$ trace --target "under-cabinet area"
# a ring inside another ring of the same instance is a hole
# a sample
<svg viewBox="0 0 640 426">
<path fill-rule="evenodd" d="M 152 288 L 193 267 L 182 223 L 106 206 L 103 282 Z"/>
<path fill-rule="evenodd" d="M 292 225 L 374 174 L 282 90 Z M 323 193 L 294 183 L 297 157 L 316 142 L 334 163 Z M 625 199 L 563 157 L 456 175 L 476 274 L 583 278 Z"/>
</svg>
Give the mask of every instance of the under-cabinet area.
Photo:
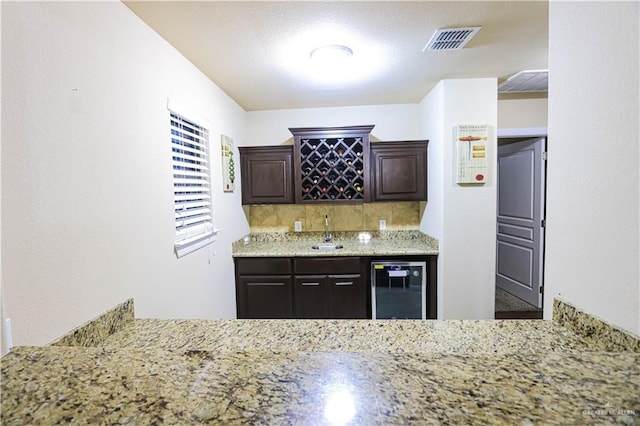
<svg viewBox="0 0 640 426">
<path fill-rule="evenodd" d="M 236 258 L 236 292 L 238 318 L 271 319 L 297 318 L 302 319 L 368 319 L 367 295 L 364 277 L 363 263 L 360 258 L 351 257 L 347 258 Z"/>
<path fill-rule="evenodd" d="M 367 319 L 384 317 L 374 317 L 375 307 L 372 303 L 372 292 L 380 297 L 380 291 L 371 286 L 371 274 L 372 257 L 297 257 L 295 258 L 235 258 L 237 319 Z M 422 298 L 424 306 L 418 305 L 418 311 L 425 310 L 424 319 L 435 319 L 437 312 L 436 256 L 412 256 L 403 258 L 404 261 L 426 264 L 425 273 L 426 284 Z M 374 263 L 379 263 L 398 261 L 396 257 L 376 256 Z M 397 319 L 422 319 L 422 317 L 409 317 L 399 314 Z M 406 286 L 406 291 L 402 287 L 399 292 L 410 294 L 410 286 Z M 391 303 L 400 304 L 404 299 L 395 299 Z M 398 312 L 404 312 L 405 308 L 399 306 Z M 396 319 L 393 315 L 385 319 Z M 408 299 L 407 303 L 416 304 Z"/>
<path fill-rule="evenodd" d="M 437 241 L 417 231 L 391 231 L 377 236 L 366 242 L 358 241 L 351 232 L 337 233 L 335 242 L 340 249 L 326 250 L 315 249 L 320 233 L 253 234 L 245 240 L 234 243 L 234 257 L 236 280 L 236 296 L 237 318 L 242 319 L 358 319 L 384 318 L 376 315 L 376 296 L 384 306 L 395 311 L 383 317 L 390 319 L 437 319 Z M 423 315 L 406 315 L 407 310 L 416 310 Z M 375 289 L 375 279 L 386 288 Z M 391 265 L 376 273 L 378 265 Z M 411 308 L 397 305 L 402 303 L 412 304 Z M 408 269 L 402 265 L 422 265 Z M 383 283 L 380 273 L 384 273 L 387 280 Z"/>
<path fill-rule="evenodd" d="M 361 259 L 356 257 L 338 258 L 293 258 L 294 269 L 293 304 L 294 318 L 315 319 L 352 319 L 367 318 L 367 310 L 366 299 L 362 297 L 366 290 Z"/>
</svg>

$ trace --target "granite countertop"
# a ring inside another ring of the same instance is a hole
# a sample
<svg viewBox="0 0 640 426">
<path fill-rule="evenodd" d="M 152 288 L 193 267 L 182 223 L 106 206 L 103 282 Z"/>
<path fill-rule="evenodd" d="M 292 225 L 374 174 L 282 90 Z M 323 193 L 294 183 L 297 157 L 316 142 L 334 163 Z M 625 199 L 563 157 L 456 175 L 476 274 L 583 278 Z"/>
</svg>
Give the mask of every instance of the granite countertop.
<svg viewBox="0 0 640 426">
<path fill-rule="evenodd" d="M 158 349 L 176 351 L 199 350 L 237 352 L 241 351 L 334 352 L 421 353 L 430 352 L 466 354 L 471 353 L 508 353 L 564 351 L 583 352 L 590 350 L 590 345 L 568 329 L 549 321 L 430 320 L 421 321 L 371 320 L 174 320 L 137 319 L 126 328 L 106 338 L 100 346 L 107 348 L 119 348 Z"/>
<path fill-rule="evenodd" d="M 2 406 L 2 423 L 7 425 L 71 423 L 76 424 L 204 424 L 299 425 L 352 424 L 365 425 L 430 424 L 632 424 L 638 420 L 640 379 L 638 373 L 640 355 L 632 353 L 574 353 L 552 352 L 488 354 L 405 353 L 285 352 L 258 351 L 234 352 L 204 350 L 166 351 L 155 349 L 119 349 L 58 347 L 44 348 L 15 348 L 3 361 Z"/>
<path fill-rule="evenodd" d="M 50 346 L 13 348 L 2 360 L 2 424 L 188 424 L 363 424 L 634 424 L 640 420 L 640 352 L 603 352 L 569 329 L 549 321 L 222 320 L 171 320 L 135 319 L 91 347 Z"/>
<path fill-rule="evenodd" d="M 372 231 L 367 233 L 371 235 L 371 240 L 363 241 L 358 239 L 359 232 L 341 232 L 333 233 L 333 240 L 331 244 L 338 244 L 344 247 L 337 250 L 318 250 L 311 247 L 316 244 L 322 244 L 323 232 L 281 233 L 258 233 L 248 235 L 246 241 L 242 239 L 233 243 L 233 257 L 287 257 L 330 256 L 392 256 L 415 255 L 438 255 L 438 240 L 419 231 L 411 231 Z"/>
</svg>

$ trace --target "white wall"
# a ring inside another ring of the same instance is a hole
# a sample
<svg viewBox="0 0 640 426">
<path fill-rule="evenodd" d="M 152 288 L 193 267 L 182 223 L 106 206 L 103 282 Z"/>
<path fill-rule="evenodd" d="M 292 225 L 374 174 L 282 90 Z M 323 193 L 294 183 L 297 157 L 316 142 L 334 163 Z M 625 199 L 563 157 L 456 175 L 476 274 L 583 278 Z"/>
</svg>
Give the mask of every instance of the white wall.
<svg viewBox="0 0 640 426">
<path fill-rule="evenodd" d="M 171 318 L 235 318 L 233 265 L 231 259 L 231 241 L 248 232 L 248 225 L 242 212 L 239 192 L 222 194 L 219 141 L 221 132 L 232 137 L 238 145 L 245 143 L 245 112 L 120 2 L 19 2 L 2 4 L 2 278 L 7 313 L 13 320 L 14 344 L 44 344 L 131 297 L 135 299 L 136 316 Z M 213 196 L 218 224 L 222 231 L 216 244 L 177 260 L 173 252 L 173 205 L 167 97 L 210 119 Z"/>
<path fill-rule="evenodd" d="M 640 4 L 636 2 L 552 2 L 549 10 L 550 72 L 549 103 L 549 144 L 547 214 L 545 318 L 550 318 L 553 298 L 558 297 L 584 310 L 633 333 L 640 334 L 640 213 L 639 90 L 639 38 Z"/>
<path fill-rule="evenodd" d="M 392 105 L 297 109 L 291 109 L 247 112 L 247 134 L 246 145 L 275 145 L 293 143 L 293 138 L 288 128 L 293 127 L 321 127 L 375 124 L 371 134 L 371 140 L 411 140 L 420 139 L 420 129 L 417 103 Z"/>
<path fill-rule="evenodd" d="M 439 319 L 492 319 L 494 315 L 495 273 L 496 169 L 497 79 L 442 80 L 420 103 L 424 137 L 430 140 L 429 163 L 429 200 L 421 226 L 422 230 L 441 240 L 438 267 Z M 455 142 L 453 138 L 454 127 L 460 124 L 488 124 L 491 130 L 487 156 L 491 159 L 487 184 L 459 186 L 455 182 Z"/>
<path fill-rule="evenodd" d="M 428 201 L 421 221 L 420 230 L 438 239 L 440 255 L 438 261 L 438 309 L 437 318 L 441 320 L 444 316 L 444 274 L 443 261 L 447 246 L 447 242 L 444 238 L 444 212 L 445 208 L 444 191 L 444 174 L 451 166 L 445 166 L 445 142 L 446 138 L 444 124 L 444 83 L 440 82 L 420 103 L 421 130 L 425 138 L 429 138 L 427 175 L 428 189 Z"/>
<path fill-rule="evenodd" d="M 10 327 L 7 326 L 7 315 L 5 315 L 5 304 L 4 291 L 2 281 L 2 244 L 0 244 L 0 322 L 1 320 L 0 327 L 1 332 L 0 335 L 0 356 L 5 354 L 9 349 L 12 342 L 11 336 L 7 335 L 10 331 Z M 2 139 L 0 134 L 0 213 L 2 210 L 2 187 L 1 183 L 2 169 L 2 151 L 1 147 Z M 2 108 L 2 84 L 0 84 L 0 111 Z M 2 6 L 0 3 L 0 23 L 2 20 Z M 2 221 L 0 216 L 0 237 L 2 234 Z M 0 113 L 0 129 L 2 129 L 2 116 Z M 2 35 L 0 30 L 0 47 L 2 44 Z M 2 61 L 0 56 L 0 70 L 1 68 Z"/>
<path fill-rule="evenodd" d="M 534 128 L 547 127 L 548 121 L 548 98 L 531 98 L 529 99 L 503 99 L 498 101 L 498 128 L 502 129 L 523 128 Z"/>
</svg>

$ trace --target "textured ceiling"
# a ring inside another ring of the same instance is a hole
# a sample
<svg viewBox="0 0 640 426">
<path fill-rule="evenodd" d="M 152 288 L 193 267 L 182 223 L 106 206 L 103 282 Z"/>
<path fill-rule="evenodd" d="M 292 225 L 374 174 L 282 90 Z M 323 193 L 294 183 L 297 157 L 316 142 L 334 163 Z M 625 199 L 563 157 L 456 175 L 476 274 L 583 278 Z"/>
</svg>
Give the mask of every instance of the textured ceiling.
<svg viewBox="0 0 640 426">
<path fill-rule="evenodd" d="M 419 102 L 441 79 L 484 77 L 495 77 L 501 81 L 522 70 L 548 68 L 548 3 L 544 1 L 444 1 L 375 2 L 361 1 L 324 2 L 316 1 L 200 1 L 134 1 L 125 3 L 128 7 L 179 51 L 247 111 L 292 108 L 407 103 Z M 309 51 L 323 44 L 345 44 L 354 50 L 353 69 L 344 69 L 344 81 L 330 84 L 319 80 L 310 62 Z M 437 28 L 483 26 L 465 48 L 457 51 L 422 51 Z M 360 80 L 351 76 L 356 70 L 364 75 Z"/>
</svg>

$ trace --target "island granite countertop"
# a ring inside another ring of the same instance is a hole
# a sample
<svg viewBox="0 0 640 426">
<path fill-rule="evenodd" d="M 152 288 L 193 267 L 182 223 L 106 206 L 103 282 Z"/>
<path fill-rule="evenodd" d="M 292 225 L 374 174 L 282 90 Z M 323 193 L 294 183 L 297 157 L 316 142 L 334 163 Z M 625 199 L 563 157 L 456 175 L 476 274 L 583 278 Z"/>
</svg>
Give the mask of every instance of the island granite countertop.
<svg viewBox="0 0 640 426">
<path fill-rule="evenodd" d="M 332 244 L 338 244 L 344 247 L 336 250 L 324 250 L 312 249 L 313 245 L 323 244 L 323 232 L 315 232 L 257 233 L 251 234 L 233 243 L 232 257 L 278 257 L 357 256 L 361 257 L 372 256 L 404 256 L 417 255 L 421 256 L 438 254 L 438 240 L 417 230 L 409 230 L 407 231 L 371 231 L 365 232 L 372 237 L 368 239 L 358 238 L 361 232 L 339 232 L 333 233 Z"/>
<path fill-rule="evenodd" d="M 640 420 L 640 344 L 636 336 L 625 334 L 558 302 L 554 307 L 554 321 L 229 320 L 179 320 L 133 319 L 133 302 L 123 304 L 126 313 L 106 314 L 45 347 L 16 347 L 2 358 L 2 424 L 225 424 L 277 425 L 515 424 L 639 424 Z M 575 320 L 575 324 L 588 324 L 589 338 L 564 325 Z M 596 333 L 602 342 L 595 344 Z"/>
<path fill-rule="evenodd" d="M 591 352 L 483 353 L 458 354 L 431 352 L 422 353 L 296 352 L 251 351 L 231 352 L 208 350 L 167 351 L 156 349 L 120 348 L 18 347 L 2 359 L 2 425 L 42 424 L 159 424 L 182 425 L 210 424 L 229 425 L 389 425 L 412 424 L 422 425 L 551 424 L 637 424 L 640 407 L 638 396 L 640 354 Z"/>
<path fill-rule="evenodd" d="M 104 339 L 98 346 L 111 349 L 122 348 L 153 349 L 176 351 L 200 350 L 233 352 L 252 351 L 387 353 L 436 353 L 477 354 L 554 352 L 580 352 L 593 351 L 592 346 L 573 332 L 551 321 L 429 320 L 419 321 L 407 320 L 182 320 L 137 319 L 122 330 Z"/>
</svg>

